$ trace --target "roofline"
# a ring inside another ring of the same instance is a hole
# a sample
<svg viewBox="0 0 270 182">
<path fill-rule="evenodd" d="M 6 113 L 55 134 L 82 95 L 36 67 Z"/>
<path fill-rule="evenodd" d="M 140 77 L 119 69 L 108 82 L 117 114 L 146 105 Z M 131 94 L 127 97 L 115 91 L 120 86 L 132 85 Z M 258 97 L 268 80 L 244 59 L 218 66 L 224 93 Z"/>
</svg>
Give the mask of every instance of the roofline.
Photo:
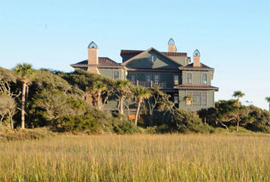
<svg viewBox="0 0 270 182">
<path fill-rule="evenodd" d="M 220 89 L 217 87 L 212 86 L 206 87 L 202 85 L 195 85 L 198 87 L 194 87 L 194 85 L 190 86 L 186 86 L 186 85 L 182 87 L 180 86 L 182 85 L 177 85 L 179 86 L 174 86 L 175 89 L 182 90 L 212 90 L 217 91 Z"/>
<path fill-rule="evenodd" d="M 132 57 L 121 64 L 122 65 L 124 66 L 132 60 L 138 57 L 144 53 L 146 52 L 150 52 L 152 50 L 156 51 L 156 52 L 165 57 L 176 64 L 181 66 L 183 66 L 169 57 L 163 54 L 154 48 L 152 47 L 140 53 L 135 56 Z"/>
<path fill-rule="evenodd" d="M 107 68 L 111 67 L 116 68 L 125 68 L 121 65 L 118 65 L 114 66 L 110 65 L 110 66 L 103 65 L 91 64 L 73 64 L 69 65 L 75 68 L 78 67 L 76 68 L 83 67 L 94 67 L 103 68 L 101 67 Z"/>
<path fill-rule="evenodd" d="M 154 72 L 159 71 L 170 72 L 174 71 L 175 72 L 179 72 L 179 70 L 177 69 L 171 69 L 157 68 L 130 68 L 124 67 L 127 69 L 125 70 L 132 71 L 147 71 Z"/>
</svg>

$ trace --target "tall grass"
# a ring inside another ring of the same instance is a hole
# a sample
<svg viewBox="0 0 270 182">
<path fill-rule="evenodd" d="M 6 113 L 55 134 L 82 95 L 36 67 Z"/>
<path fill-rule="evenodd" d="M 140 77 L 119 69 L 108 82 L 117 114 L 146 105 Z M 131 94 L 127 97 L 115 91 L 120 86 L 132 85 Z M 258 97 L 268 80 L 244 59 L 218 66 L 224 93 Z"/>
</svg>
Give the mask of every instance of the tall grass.
<svg viewBox="0 0 270 182">
<path fill-rule="evenodd" d="M 214 135 L 119 135 L 103 135 L 99 136 L 59 136 L 43 140 L 35 140 L 0 143 L 0 181 L 99 181 L 210 181 L 270 181 L 270 135 L 264 135 L 236 136 Z"/>
</svg>

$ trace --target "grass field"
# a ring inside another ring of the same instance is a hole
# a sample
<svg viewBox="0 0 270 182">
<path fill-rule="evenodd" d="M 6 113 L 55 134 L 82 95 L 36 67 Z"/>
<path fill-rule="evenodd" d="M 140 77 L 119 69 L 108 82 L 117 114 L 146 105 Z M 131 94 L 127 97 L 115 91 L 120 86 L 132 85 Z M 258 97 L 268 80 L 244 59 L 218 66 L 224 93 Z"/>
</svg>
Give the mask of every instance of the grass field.
<svg viewBox="0 0 270 182">
<path fill-rule="evenodd" d="M 249 135 L 245 136 L 211 135 L 197 135 L 111 135 L 89 136 L 58 136 L 47 139 L 22 141 L 5 142 L 0 144 L 0 182 L 21 181 L 132 181 L 238 181 L 270 181 L 270 135 Z"/>
</svg>

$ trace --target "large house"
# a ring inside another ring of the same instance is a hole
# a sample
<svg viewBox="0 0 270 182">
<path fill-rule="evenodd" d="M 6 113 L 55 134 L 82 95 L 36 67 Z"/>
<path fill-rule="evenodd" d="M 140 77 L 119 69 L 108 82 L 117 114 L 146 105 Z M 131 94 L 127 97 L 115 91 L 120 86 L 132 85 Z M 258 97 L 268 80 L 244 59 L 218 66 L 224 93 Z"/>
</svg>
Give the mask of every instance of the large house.
<svg viewBox="0 0 270 182">
<path fill-rule="evenodd" d="M 204 108 L 214 107 L 214 92 L 219 90 L 218 88 L 211 85 L 211 80 L 213 79 L 214 69 L 202 63 L 200 59 L 200 52 L 196 49 L 193 54 L 193 62 L 191 62 L 191 58 L 187 56 L 187 53 L 183 53 L 177 52 L 174 40 L 170 39 L 168 43 L 168 52 L 161 52 L 153 48 L 149 48 L 148 50 L 121 50 L 122 63 L 118 63 L 107 57 L 98 57 L 98 46 L 93 42 L 90 43 L 88 47 L 88 58 L 89 59 L 70 65 L 76 69 L 83 69 L 95 74 L 99 74 L 114 79 L 129 79 L 133 85 L 138 85 L 150 88 L 158 84 L 162 91 L 171 95 L 172 100 L 176 106 L 182 109 L 187 109 L 195 111 Z M 189 95 L 193 97 L 193 102 L 183 100 L 184 97 Z"/>
</svg>

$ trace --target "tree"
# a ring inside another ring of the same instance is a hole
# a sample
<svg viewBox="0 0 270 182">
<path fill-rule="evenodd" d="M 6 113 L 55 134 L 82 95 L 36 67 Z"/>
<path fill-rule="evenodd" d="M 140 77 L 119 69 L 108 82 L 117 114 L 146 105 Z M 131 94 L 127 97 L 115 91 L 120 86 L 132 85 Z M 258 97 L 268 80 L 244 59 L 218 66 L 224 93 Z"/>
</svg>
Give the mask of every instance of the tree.
<svg viewBox="0 0 270 182">
<path fill-rule="evenodd" d="M 33 103 L 36 107 L 40 108 L 44 111 L 43 116 L 46 120 L 50 121 L 53 126 L 57 128 L 57 123 L 59 123 L 59 119 L 65 116 L 77 116 L 82 114 L 85 112 L 85 108 L 84 103 L 82 100 L 76 99 L 71 95 L 67 95 L 61 91 L 55 90 L 49 90 L 45 89 L 40 93 L 36 95 L 35 96 L 34 103 Z"/>
<path fill-rule="evenodd" d="M 137 125 L 138 118 L 141 105 L 141 104 L 143 100 L 144 99 L 149 98 L 151 94 L 151 93 L 147 88 L 140 86 L 136 86 L 132 88 L 132 92 L 133 92 L 135 99 L 136 97 L 137 102 L 137 106 L 135 118 L 135 122 L 134 120 L 135 125 Z"/>
<path fill-rule="evenodd" d="M 95 94 L 94 99 L 95 97 L 97 108 L 101 110 L 102 108 L 102 103 L 101 96 L 102 92 L 106 90 L 107 86 L 104 82 L 100 81 L 97 81 L 93 83 L 93 85 L 92 89 Z"/>
<path fill-rule="evenodd" d="M 124 114 L 123 103 L 123 102 L 127 96 L 128 95 L 129 95 L 131 91 L 130 86 L 131 86 L 130 81 L 126 80 L 117 80 L 115 83 L 115 93 L 116 95 L 119 99 L 119 112 L 120 114 Z"/>
<path fill-rule="evenodd" d="M 233 97 L 237 98 L 238 109 L 237 114 L 237 132 L 239 129 L 240 118 L 239 115 L 240 102 L 240 98 L 242 98 L 245 94 L 240 91 L 236 91 L 233 93 Z"/>
<path fill-rule="evenodd" d="M 16 95 L 14 94 L 11 89 L 11 83 L 15 83 L 17 78 L 13 71 L 8 70 L 1 67 L 0 68 L 0 92 L 2 92 L 6 94 L 11 97 L 16 97 L 20 94 Z"/>
<path fill-rule="evenodd" d="M 237 98 L 237 103 L 239 108 L 240 106 L 240 100 L 239 99 L 243 97 L 245 94 L 240 91 L 236 91 L 233 93 L 233 97 Z"/>
<path fill-rule="evenodd" d="M 0 91 L 0 117 L 1 115 L 0 122 L 0 126 L 1 126 L 3 119 L 4 121 L 5 116 L 8 116 L 9 120 L 9 124 L 11 129 L 13 129 L 13 117 L 16 111 L 16 104 L 13 98 L 12 98 L 8 95 L 5 93 L 1 93 Z"/>
<path fill-rule="evenodd" d="M 269 113 L 270 111 L 270 97 L 266 97 L 265 99 L 269 104 Z"/>
<path fill-rule="evenodd" d="M 18 64 L 14 69 L 14 70 L 17 74 L 18 75 L 20 80 L 22 84 L 22 94 L 21 117 L 21 126 L 24 130 L 25 126 L 25 104 L 26 96 L 25 98 L 26 92 L 26 88 L 29 83 L 30 85 L 30 81 L 33 76 L 34 76 L 35 70 L 33 70 L 31 65 L 29 64 L 24 63 L 22 64 Z"/>
</svg>

